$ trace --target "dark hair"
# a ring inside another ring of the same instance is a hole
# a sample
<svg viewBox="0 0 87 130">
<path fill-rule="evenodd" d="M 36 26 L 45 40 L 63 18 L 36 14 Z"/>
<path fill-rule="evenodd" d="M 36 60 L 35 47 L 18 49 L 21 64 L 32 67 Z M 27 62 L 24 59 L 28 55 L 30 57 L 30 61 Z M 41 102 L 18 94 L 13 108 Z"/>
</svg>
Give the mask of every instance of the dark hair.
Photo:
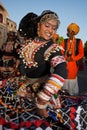
<svg viewBox="0 0 87 130">
<path fill-rule="evenodd" d="M 22 18 L 19 24 L 19 26 L 18 31 L 22 37 L 31 38 L 33 39 L 36 35 L 37 37 L 37 23 L 35 18 L 39 17 L 38 16 L 38 15 L 32 12 L 29 13 Z"/>
</svg>

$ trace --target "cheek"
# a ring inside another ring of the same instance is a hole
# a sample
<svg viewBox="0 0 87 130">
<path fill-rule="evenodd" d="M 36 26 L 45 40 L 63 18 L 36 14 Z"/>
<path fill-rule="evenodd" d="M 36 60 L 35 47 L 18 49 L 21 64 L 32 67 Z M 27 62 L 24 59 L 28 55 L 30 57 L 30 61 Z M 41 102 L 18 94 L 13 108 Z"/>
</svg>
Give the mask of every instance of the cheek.
<svg viewBox="0 0 87 130">
<path fill-rule="evenodd" d="M 43 26 L 41 26 L 39 30 L 40 37 L 41 36 L 43 36 L 45 30 Z"/>
<path fill-rule="evenodd" d="M 57 31 L 55 30 L 53 30 L 53 35 L 57 33 Z"/>
</svg>

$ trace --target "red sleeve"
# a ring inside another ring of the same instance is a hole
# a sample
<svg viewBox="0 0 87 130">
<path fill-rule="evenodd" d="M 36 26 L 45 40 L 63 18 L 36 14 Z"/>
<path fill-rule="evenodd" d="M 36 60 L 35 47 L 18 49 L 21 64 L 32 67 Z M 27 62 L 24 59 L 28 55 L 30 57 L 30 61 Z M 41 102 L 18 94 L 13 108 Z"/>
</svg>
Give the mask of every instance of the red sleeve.
<svg viewBox="0 0 87 130">
<path fill-rule="evenodd" d="M 81 39 L 80 42 L 78 50 L 78 55 L 74 56 L 72 56 L 73 60 L 75 61 L 79 60 L 84 57 L 84 49 L 83 44 Z"/>
</svg>

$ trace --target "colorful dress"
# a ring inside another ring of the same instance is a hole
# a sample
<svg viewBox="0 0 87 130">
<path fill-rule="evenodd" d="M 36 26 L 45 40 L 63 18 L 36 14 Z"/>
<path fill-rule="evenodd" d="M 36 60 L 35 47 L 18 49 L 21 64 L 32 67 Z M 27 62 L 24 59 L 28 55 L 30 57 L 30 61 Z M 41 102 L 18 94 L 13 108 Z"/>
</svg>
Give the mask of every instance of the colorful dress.
<svg viewBox="0 0 87 130">
<path fill-rule="evenodd" d="M 66 64 L 66 62 L 64 58 L 61 54 L 61 47 L 56 44 L 54 44 L 51 40 L 47 42 L 43 39 L 35 39 L 34 41 L 30 41 L 24 45 L 22 47 L 19 53 L 20 57 L 23 61 L 23 64 L 25 64 L 25 72 L 26 72 L 24 76 L 14 77 L 9 77 L 8 79 L 4 79 L 0 81 L 0 122 L 2 129 L 6 129 L 21 130 L 21 129 L 26 130 L 59 130 L 57 129 L 66 130 L 77 130 L 77 128 L 75 127 L 83 128 L 83 130 L 87 129 L 86 128 L 86 109 L 87 111 L 86 102 L 86 96 L 78 97 L 79 98 L 74 97 L 70 97 L 68 94 L 61 91 L 62 86 L 67 73 L 65 68 Z M 50 117 L 46 118 L 43 116 L 39 116 L 37 113 L 36 98 L 37 96 L 48 101 L 49 98 L 49 104 L 46 105 L 46 110 L 47 108 L 49 116 Z M 78 119 L 80 120 L 76 119 L 75 118 L 80 118 Z M 49 93 L 44 93 L 47 92 Z M 43 97 L 41 96 L 44 95 Z M 81 119 L 80 117 L 81 114 Z"/>
</svg>

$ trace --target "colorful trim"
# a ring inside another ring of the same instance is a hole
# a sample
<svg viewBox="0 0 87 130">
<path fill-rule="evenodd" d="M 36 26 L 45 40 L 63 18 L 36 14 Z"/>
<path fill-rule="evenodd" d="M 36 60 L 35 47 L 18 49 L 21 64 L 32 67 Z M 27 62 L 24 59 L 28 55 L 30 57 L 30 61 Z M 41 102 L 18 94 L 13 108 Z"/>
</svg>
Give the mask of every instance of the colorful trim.
<svg viewBox="0 0 87 130">
<path fill-rule="evenodd" d="M 19 53 L 20 54 L 20 58 L 22 58 L 24 63 L 25 65 L 26 63 L 26 67 L 27 65 L 30 69 L 33 65 L 33 67 L 37 67 L 38 65 L 38 64 L 35 60 L 34 58 L 36 53 L 39 49 L 45 45 L 46 45 L 46 42 L 38 41 L 38 43 L 37 45 L 37 41 L 34 40 L 34 41 L 29 42 L 27 45 L 22 47 Z"/>
<path fill-rule="evenodd" d="M 65 58 L 62 56 L 56 56 L 52 58 L 51 61 L 51 66 L 54 67 L 55 67 L 59 64 L 65 62 Z"/>
<path fill-rule="evenodd" d="M 60 46 L 57 44 L 52 44 L 45 52 L 44 54 L 45 60 L 48 60 L 51 54 L 51 53 L 55 53 L 55 52 L 60 50 Z"/>
</svg>

